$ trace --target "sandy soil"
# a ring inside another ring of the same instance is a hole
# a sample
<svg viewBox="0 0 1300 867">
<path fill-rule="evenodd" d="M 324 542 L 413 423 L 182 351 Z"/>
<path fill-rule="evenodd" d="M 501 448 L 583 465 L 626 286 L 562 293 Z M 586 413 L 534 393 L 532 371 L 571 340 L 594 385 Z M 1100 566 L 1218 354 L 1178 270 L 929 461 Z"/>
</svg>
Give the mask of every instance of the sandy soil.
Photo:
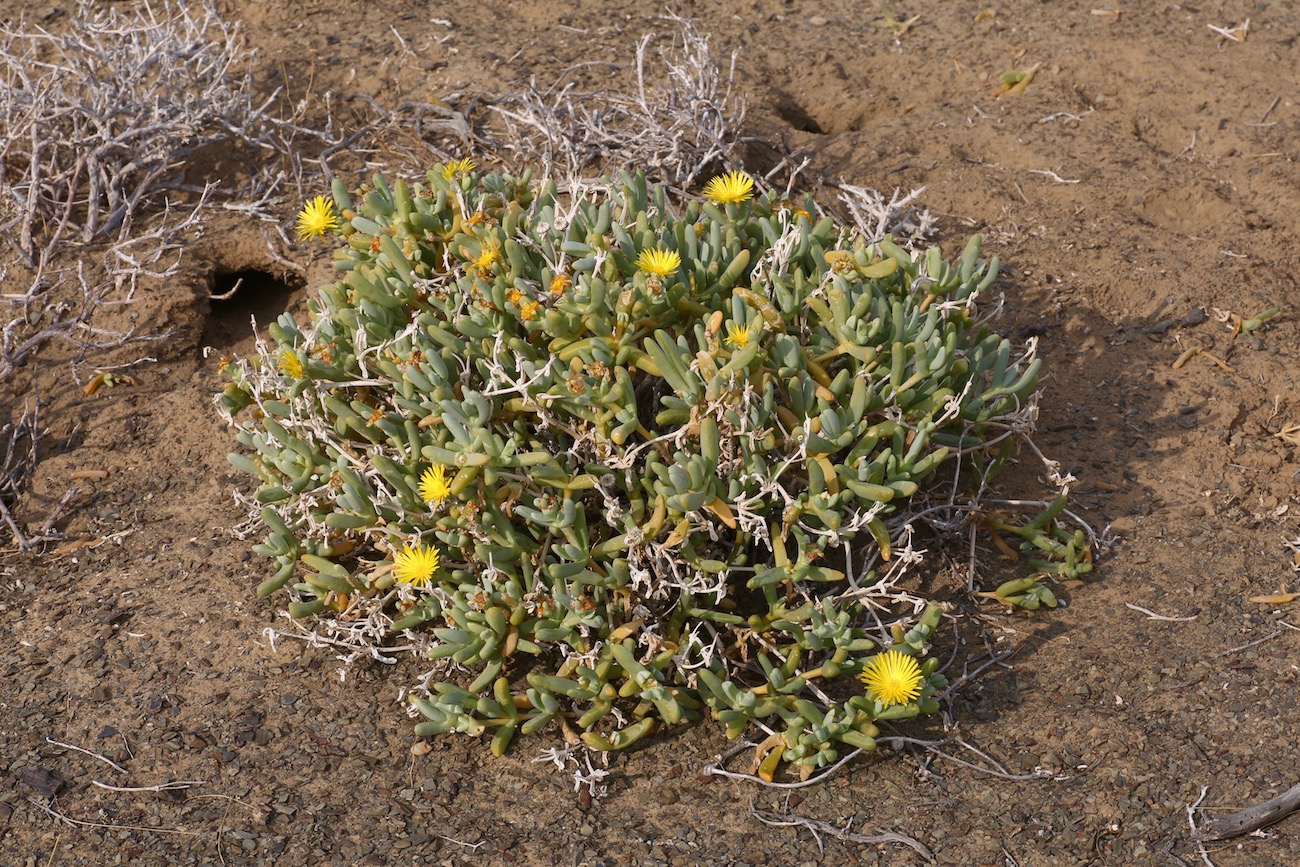
<svg viewBox="0 0 1300 867">
<path fill-rule="evenodd" d="M 225 216 L 190 247 L 186 274 L 138 301 L 137 320 L 176 331 L 129 384 L 84 395 L 57 351 L 18 372 L 4 405 L 39 387 L 47 436 L 17 511 L 35 521 L 73 485 L 78 490 L 59 527 L 73 543 L 37 555 L 0 552 L 0 862 L 7 864 L 923 864 L 913 849 L 761 824 L 750 807 L 918 839 L 941 865 L 1203 864 L 1188 838 L 1188 804 L 1214 816 L 1266 799 L 1296 784 L 1298 605 L 1261 604 L 1250 598 L 1297 589 L 1299 565 L 1283 540 L 1300 538 L 1297 444 L 1278 435 L 1298 422 L 1300 143 L 1300 10 L 1288 2 L 1114 3 L 1122 15 L 1097 14 L 1102 3 L 957 3 L 896 5 L 897 18 L 922 17 L 898 36 L 871 3 L 703 0 L 679 4 L 723 55 L 735 49 L 749 133 L 808 153 L 810 176 L 888 189 L 920 187 L 950 251 L 979 231 L 1004 262 L 1005 330 L 1038 338 L 1046 361 L 1040 445 L 1078 477 L 1076 508 L 1121 537 L 1089 582 L 1063 589 L 1067 607 L 1028 615 L 956 600 L 1012 658 L 968 683 L 950 707 L 961 736 L 1018 775 L 1048 768 L 1052 779 L 997 778 L 932 754 L 881 754 L 846 766 L 829 783 L 789 792 L 699 775 L 728 742 L 708 723 L 612 759 L 607 794 L 588 803 L 575 793 L 571 774 L 537 761 L 538 739 L 493 760 L 483 744 L 446 735 L 419 749 L 396 695 L 420 663 L 341 665 L 330 649 L 265 639 L 279 601 L 252 597 L 265 565 L 230 530 L 246 517 L 229 496 L 244 480 L 224 459 L 234 444 L 214 408 L 217 354 L 250 352 L 249 318 L 295 309 L 327 273 L 319 249 L 291 250 L 302 277 L 269 259 L 259 225 Z M 363 92 L 389 106 L 404 98 L 444 98 L 467 111 L 473 97 L 555 80 L 577 62 L 581 80 L 624 81 L 637 38 L 671 31 L 654 4 L 560 0 L 523 4 L 486 0 L 454 10 L 403 0 L 224 0 L 224 17 L 242 22 L 266 88 L 286 84 L 293 99 Z M 1300 864 L 1300 817 L 1208 849 L 1219 866 Z M 292 279 L 220 304 L 207 301 L 214 274 L 250 268 Z M 1249 317 L 1275 305 L 1282 313 L 1261 330 L 1233 337 L 1230 314 Z M 1023 93 L 998 96 L 1000 73 L 1039 65 Z M 200 780 L 182 791 L 116 792 L 91 783 L 141 787 Z M 36 11 L 55 26 L 68 4 L 47 1 Z M 1238 26 L 1250 14 L 1244 43 L 1210 29 Z M 119 763 L 124 773 L 52 740 L 81 747 Z M 914 736 L 942 736 L 935 721 L 903 730 Z M 753 147 L 754 171 L 769 167 L 771 149 Z"/>
</svg>

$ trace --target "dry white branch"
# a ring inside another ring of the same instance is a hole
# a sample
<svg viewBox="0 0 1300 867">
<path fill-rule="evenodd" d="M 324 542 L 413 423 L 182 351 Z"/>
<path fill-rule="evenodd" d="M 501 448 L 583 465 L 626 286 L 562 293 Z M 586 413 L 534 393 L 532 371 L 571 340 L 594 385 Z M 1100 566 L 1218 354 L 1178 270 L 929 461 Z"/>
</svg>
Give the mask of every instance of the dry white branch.
<svg viewBox="0 0 1300 867">
<path fill-rule="evenodd" d="M 62 747 L 86 754 L 107 764 L 121 773 L 128 774 L 127 770 L 111 760 L 97 753 L 75 745 L 59 741 L 47 736 L 46 742 L 56 746 Z"/>
<path fill-rule="evenodd" d="M 849 219 L 868 243 L 876 244 L 890 234 L 898 244 L 911 249 L 930 239 L 936 219 L 929 211 L 915 204 L 926 188 L 921 187 L 904 194 L 897 188 L 887 200 L 879 191 L 866 187 L 840 183 L 832 185 L 841 191 L 837 197 L 847 210 Z"/>
<path fill-rule="evenodd" d="M 260 111 L 253 101 L 251 75 L 235 71 L 242 49 L 237 26 L 224 23 L 210 3 L 180 3 L 174 0 L 123 10 L 80 0 L 66 32 L 57 37 L 39 26 L 0 25 L 0 225 L 32 265 L 42 251 L 65 239 L 128 241 L 135 218 L 163 191 L 178 181 L 187 158 L 209 145 L 240 135 L 241 128 Z"/>
<path fill-rule="evenodd" d="M 540 157 L 544 174 L 573 178 L 603 170 L 612 156 L 622 165 L 637 166 L 656 179 L 680 188 L 688 187 L 707 170 L 738 168 L 735 151 L 745 110 L 743 100 L 733 95 L 735 54 L 725 71 L 715 63 L 707 37 L 700 34 L 691 20 L 671 14 L 666 18 L 677 30 L 670 45 L 652 55 L 653 33 L 642 38 L 637 45 L 635 64 L 637 86 L 635 94 L 608 90 L 580 91 L 571 83 L 573 69 L 567 70 L 558 83 L 502 98 L 491 108 L 504 119 L 512 135 L 504 147 L 530 163 Z"/>
<path fill-rule="evenodd" d="M 1176 617 L 1160 615 L 1148 609 L 1125 602 L 1125 606 L 1130 609 L 1148 615 L 1148 619 L 1173 622 L 1183 622 L 1195 620 L 1200 615 L 1195 615 L 1184 617 Z"/>
<path fill-rule="evenodd" d="M 172 781 L 151 786 L 133 787 L 125 787 L 109 785 L 92 779 L 92 784 L 100 788 L 112 791 L 133 793 L 138 792 L 158 792 L 182 790 L 199 785 L 204 785 L 206 781 Z"/>
<path fill-rule="evenodd" d="M 1248 833 L 1273 824 L 1300 809 L 1300 783 L 1273 798 L 1211 821 L 1202 826 L 1201 831 L 1204 838 L 1212 840 L 1222 840 Z"/>
<path fill-rule="evenodd" d="M 1069 185 L 1081 183 L 1081 179 L 1067 179 L 1063 178 L 1056 172 L 1052 170 L 1030 170 L 1031 174 L 1043 175 L 1055 183 Z"/>
<path fill-rule="evenodd" d="M 758 821 L 771 826 L 791 826 L 805 828 L 812 834 L 819 848 L 819 852 L 825 852 L 820 834 L 825 833 L 842 840 L 862 844 L 877 845 L 887 843 L 895 843 L 907 846 L 915 851 L 928 863 L 936 863 L 932 851 L 914 838 L 894 831 L 882 831 L 876 834 L 868 835 L 853 832 L 851 820 L 842 827 L 823 821 L 788 813 L 780 814 L 755 808 L 751 797 L 750 804 L 750 812 Z"/>
<path fill-rule="evenodd" d="M 1221 27 L 1207 23 L 1207 28 L 1218 34 L 1225 39 L 1238 43 L 1244 43 L 1249 29 L 1250 19 L 1248 18 L 1241 23 L 1231 27 Z"/>
</svg>

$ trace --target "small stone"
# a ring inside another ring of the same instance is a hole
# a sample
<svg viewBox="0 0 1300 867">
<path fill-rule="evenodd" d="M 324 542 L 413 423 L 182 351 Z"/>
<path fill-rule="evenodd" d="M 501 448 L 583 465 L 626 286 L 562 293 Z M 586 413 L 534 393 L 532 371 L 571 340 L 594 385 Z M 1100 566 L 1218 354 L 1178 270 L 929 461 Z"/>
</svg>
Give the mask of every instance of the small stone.
<svg viewBox="0 0 1300 867">
<path fill-rule="evenodd" d="M 57 772 L 44 767 L 32 766 L 23 770 L 19 777 L 21 781 L 33 789 L 44 798 L 53 799 L 65 782 L 64 778 Z"/>
<path fill-rule="evenodd" d="M 1110 522 L 1110 530 L 1114 533 L 1122 537 L 1127 537 L 1137 529 L 1137 519 L 1133 516 L 1126 515 L 1117 517 Z"/>
<path fill-rule="evenodd" d="M 1173 327 L 1176 323 L 1171 319 L 1164 319 L 1147 329 L 1150 334 L 1159 336 L 1163 335 Z"/>
</svg>

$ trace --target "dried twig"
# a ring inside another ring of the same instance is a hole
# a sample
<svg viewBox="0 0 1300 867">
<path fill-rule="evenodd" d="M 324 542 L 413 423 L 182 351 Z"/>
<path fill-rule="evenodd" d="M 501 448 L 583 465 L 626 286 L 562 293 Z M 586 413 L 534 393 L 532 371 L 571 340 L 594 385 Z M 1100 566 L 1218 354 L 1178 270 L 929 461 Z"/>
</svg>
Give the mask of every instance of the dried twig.
<svg viewBox="0 0 1300 867">
<path fill-rule="evenodd" d="M 80 827 L 102 828 L 112 830 L 124 830 L 174 834 L 188 836 L 202 836 L 204 832 L 199 832 L 182 829 L 95 822 L 72 818 L 33 798 L 27 798 L 28 802 L 32 804 L 49 816 L 67 824 Z"/>
<path fill-rule="evenodd" d="M 128 12 L 80 0 L 66 32 L 56 37 L 38 26 L 28 30 L 0 26 L 0 196 L 0 224 L 31 265 L 62 239 L 128 241 L 135 219 L 167 185 L 177 179 L 188 155 L 237 133 L 259 109 L 253 102 L 251 75 L 234 72 L 242 50 L 236 25 L 224 23 L 210 3 L 180 3 L 168 0 Z"/>
<path fill-rule="evenodd" d="M 1183 622 L 1195 620 L 1200 615 L 1193 615 L 1185 617 L 1173 617 L 1160 615 L 1148 609 L 1125 602 L 1125 606 L 1130 609 L 1148 615 L 1148 619 L 1173 622 Z"/>
<path fill-rule="evenodd" d="M 936 698 L 941 701 L 954 693 L 963 685 L 994 665 L 1002 665 L 1008 669 L 1010 666 L 1003 665 L 1004 661 L 1017 653 L 1023 644 L 1003 653 L 994 655 L 974 670 L 967 673 L 954 681 L 940 694 Z"/>
<path fill-rule="evenodd" d="M 928 240 L 932 235 L 936 220 L 929 210 L 915 204 L 926 188 L 921 187 L 904 194 L 897 188 L 887 201 L 882 193 L 871 188 L 841 183 L 831 185 L 841 191 L 836 198 L 847 208 L 848 217 L 869 243 L 879 243 L 889 233 L 895 241 L 906 247 L 916 247 Z"/>
<path fill-rule="evenodd" d="M 842 827 L 824 821 L 796 815 L 788 812 L 780 814 L 755 808 L 752 797 L 749 804 L 751 814 L 762 823 L 773 826 L 791 826 L 807 828 L 817 842 L 820 853 L 825 851 L 819 834 L 825 833 L 845 841 L 873 845 L 885 843 L 895 843 L 907 846 L 917 852 L 929 863 L 936 863 L 932 852 L 915 838 L 894 831 L 881 831 L 877 834 L 867 835 L 851 831 L 852 819 Z"/>
<path fill-rule="evenodd" d="M 160 792 L 186 789 L 198 785 L 204 785 L 206 781 L 173 781 L 151 786 L 137 787 L 120 787 L 107 784 L 91 779 L 92 784 L 103 789 L 120 792 Z"/>
<path fill-rule="evenodd" d="M 886 736 L 877 739 L 877 744 L 897 749 L 901 746 L 918 746 L 938 756 L 961 766 L 992 776 L 1017 782 L 1050 779 L 1057 777 L 1050 771 L 1035 771 L 1029 774 L 1015 774 L 1011 773 L 985 753 L 967 743 L 959 737 L 953 736 L 941 741 L 933 741 L 897 736 Z M 985 767 L 956 757 L 942 751 L 938 747 L 953 744 L 973 752 L 989 763 L 993 767 Z"/>
<path fill-rule="evenodd" d="M 1069 185 L 1081 183 L 1081 179 L 1063 179 L 1057 172 L 1049 170 L 1028 170 L 1033 174 L 1043 175 L 1052 181 L 1059 184 Z"/>
<path fill-rule="evenodd" d="M 1265 636 L 1256 640 L 1218 653 L 1215 657 L 1221 657 L 1231 655 L 1241 651 L 1264 643 L 1274 639 L 1282 634 L 1282 630 L 1278 629 Z"/>
<path fill-rule="evenodd" d="M 1300 809 L 1300 783 L 1271 799 L 1206 823 L 1201 830 L 1201 838 L 1211 840 L 1221 840 L 1245 834 L 1272 824 Z"/>
<path fill-rule="evenodd" d="M 735 151 L 744 114 L 744 101 L 733 95 L 735 54 L 725 71 L 714 62 L 708 37 L 700 34 L 691 20 L 670 13 L 666 18 L 676 29 L 671 46 L 657 51 L 658 69 L 653 62 L 650 50 L 655 35 L 647 35 L 638 42 L 635 61 L 637 88 L 635 94 L 606 90 L 580 92 L 573 85 L 569 69 L 556 84 L 505 97 L 491 107 L 511 128 L 511 141 L 503 146 L 530 161 L 541 158 L 545 173 L 576 179 L 604 167 L 613 153 L 621 164 L 636 165 L 655 178 L 678 188 L 688 187 L 709 168 L 737 169 Z"/>
<path fill-rule="evenodd" d="M 707 776 L 720 776 L 728 778 L 756 782 L 766 787 L 780 789 L 794 789 L 801 788 L 822 782 L 834 772 L 862 752 L 862 749 L 854 749 L 832 765 L 824 769 L 820 773 L 799 782 L 791 783 L 770 782 L 755 775 L 725 770 L 721 766 L 722 758 L 702 768 L 701 773 Z"/>
<path fill-rule="evenodd" d="M 1250 24 L 1250 19 L 1248 18 L 1239 24 L 1231 27 L 1221 27 L 1207 23 L 1207 28 L 1218 34 L 1225 39 L 1238 43 L 1244 43 Z"/>
<path fill-rule="evenodd" d="M 1186 807 L 1187 819 L 1192 838 L 1195 842 L 1199 853 L 1206 867 L 1215 867 L 1208 855 L 1202 839 L 1200 830 L 1197 826 L 1195 818 L 1195 812 L 1205 797 L 1209 786 L 1202 786 L 1200 793 L 1196 801 Z"/>
<path fill-rule="evenodd" d="M 73 750 L 88 755 L 105 763 L 122 773 L 127 775 L 128 771 L 109 759 L 99 754 L 78 746 L 58 741 L 52 738 L 47 736 L 45 741 L 51 744 Z"/>
</svg>

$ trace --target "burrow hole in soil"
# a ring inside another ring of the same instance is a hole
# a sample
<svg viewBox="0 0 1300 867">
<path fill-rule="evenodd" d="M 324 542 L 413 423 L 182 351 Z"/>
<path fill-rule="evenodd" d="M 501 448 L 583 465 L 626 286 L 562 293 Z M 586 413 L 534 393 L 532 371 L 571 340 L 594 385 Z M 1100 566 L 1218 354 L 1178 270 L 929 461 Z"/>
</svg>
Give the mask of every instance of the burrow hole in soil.
<svg viewBox="0 0 1300 867">
<path fill-rule="evenodd" d="M 256 320 L 258 333 L 265 334 L 266 326 L 286 310 L 292 294 L 305 285 L 305 281 L 293 275 L 281 276 L 255 267 L 235 270 L 218 269 L 212 272 L 210 310 L 202 337 L 202 346 L 210 346 L 219 350 L 245 352 L 251 350 L 253 343 L 252 319 Z"/>
</svg>

